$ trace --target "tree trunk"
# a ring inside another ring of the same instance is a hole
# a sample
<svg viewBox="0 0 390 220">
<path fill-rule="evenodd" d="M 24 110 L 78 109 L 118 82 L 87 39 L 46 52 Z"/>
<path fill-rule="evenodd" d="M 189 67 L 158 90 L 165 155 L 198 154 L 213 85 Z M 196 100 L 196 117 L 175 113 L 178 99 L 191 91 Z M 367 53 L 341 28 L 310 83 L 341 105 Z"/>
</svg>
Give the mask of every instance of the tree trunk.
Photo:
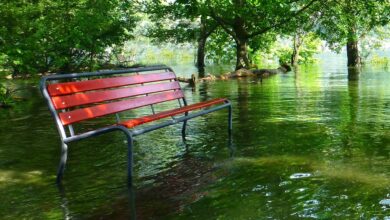
<svg viewBox="0 0 390 220">
<path fill-rule="evenodd" d="M 202 16 L 201 19 L 200 27 L 200 31 L 198 39 L 198 40 L 197 60 L 196 65 L 198 69 L 199 77 L 201 78 L 205 76 L 205 62 L 206 44 L 208 37 L 214 32 L 217 27 L 217 25 L 209 20 Z"/>
<path fill-rule="evenodd" d="M 201 32 L 198 39 L 197 59 L 196 67 L 197 65 L 197 69 L 198 67 L 199 77 L 204 77 L 205 73 L 205 48 L 207 37 L 208 37 L 206 33 L 205 32 L 203 24 L 201 27 Z"/>
<path fill-rule="evenodd" d="M 348 62 L 348 67 L 356 67 L 360 66 L 360 59 L 358 47 L 358 38 L 356 34 L 355 27 L 355 23 L 352 23 L 351 26 L 350 30 L 349 28 L 347 47 L 346 45 Z"/>
<path fill-rule="evenodd" d="M 250 63 L 248 57 L 248 53 L 247 49 L 248 39 L 239 39 L 241 40 L 236 40 L 236 70 L 243 68 L 249 68 Z"/>
<path fill-rule="evenodd" d="M 356 40 L 349 40 L 347 43 L 347 51 L 348 63 L 348 67 L 356 67 L 360 65 L 360 59 L 358 47 L 358 41 Z"/>
<path fill-rule="evenodd" d="M 293 44 L 293 51 L 291 57 L 291 65 L 293 66 L 297 66 L 299 58 L 299 54 L 301 45 L 301 36 L 299 34 L 295 34 Z"/>
</svg>

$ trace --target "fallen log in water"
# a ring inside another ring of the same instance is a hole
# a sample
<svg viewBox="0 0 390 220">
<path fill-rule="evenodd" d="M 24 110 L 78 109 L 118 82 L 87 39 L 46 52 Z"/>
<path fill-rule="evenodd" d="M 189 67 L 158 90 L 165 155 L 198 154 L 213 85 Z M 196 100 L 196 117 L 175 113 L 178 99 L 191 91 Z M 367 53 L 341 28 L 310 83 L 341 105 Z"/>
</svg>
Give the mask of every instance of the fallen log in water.
<svg viewBox="0 0 390 220">
<path fill-rule="evenodd" d="M 195 86 L 197 83 L 201 82 L 219 80 L 224 80 L 236 78 L 247 77 L 259 77 L 262 82 L 262 79 L 278 73 L 286 73 L 290 71 L 291 71 L 291 67 L 287 64 L 283 64 L 283 65 L 276 69 L 257 69 L 251 70 L 245 69 L 243 68 L 235 71 L 222 74 L 218 76 L 211 75 L 209 74 L 204 77 L 197 79 L 196 78 L 194 74 L 192 74 L 190 78 L 179 77 L 177 78 L 179 82 L 189 83 L 191 86 Z"/>
<path fill-rule="evenodd" d="M 192 73 L 191 78 L 177 77 L 177 79 L 179 82 L 183 82 L 188 83 L 192 86 L 195 86 L 196 84 L 197 79 L 196 78 L 194 74 L 193 75 Z"/>
</svg>

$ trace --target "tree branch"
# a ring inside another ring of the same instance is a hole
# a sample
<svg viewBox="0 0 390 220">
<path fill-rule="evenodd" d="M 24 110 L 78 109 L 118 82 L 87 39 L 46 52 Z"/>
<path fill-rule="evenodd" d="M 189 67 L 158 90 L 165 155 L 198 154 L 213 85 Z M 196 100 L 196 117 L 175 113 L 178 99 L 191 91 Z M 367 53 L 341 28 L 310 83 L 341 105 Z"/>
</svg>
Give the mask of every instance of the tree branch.
<svg viewBox="0 0 390 220">
<path fill-rule="evenodd" d="M 209 26 L 209 30 L 205 32 L 205 36 L 208 37 L 215 31 L 218 26 L 219 25 L 214 25 L 210 27 Z"/>
<path fill-rule="evenodd" d="M 209 22 L 205 22 L 206 26 L 205 36 L 208 37 L 214 32 L 219 25 L 218 23 L 212 22 L 213 23 Z"/>
<path fill-rule="evenodd" d="M 225 31 L 235 39 L 237 38 L 237 37 L 234 31 L 231 30 L 227 27 L 229 26 L 233 26 L 226 21 L 220 17 L 216 15 L 215 11 L 211 8 L 210 7 L 211 12 L 210 16 L 222 27 Z"/>
<path fill-rule="evenodd" d="M 279 22 L 275 23 L 275 24 L 268 27 L 264 28 L 249 35 L 250 38 L 255 37 L 255 36 L 263 34 L 267 32 L 272 29 L 279 27 L 287 23 L 288 22 L 290 22 L 293 18 L 297 16 L 310 7 L 314 2 L 319 1 L 317 0 L 311 0 L 308 4 L 303 7 L 290 16 L 286 18 Z"/>
</svg>

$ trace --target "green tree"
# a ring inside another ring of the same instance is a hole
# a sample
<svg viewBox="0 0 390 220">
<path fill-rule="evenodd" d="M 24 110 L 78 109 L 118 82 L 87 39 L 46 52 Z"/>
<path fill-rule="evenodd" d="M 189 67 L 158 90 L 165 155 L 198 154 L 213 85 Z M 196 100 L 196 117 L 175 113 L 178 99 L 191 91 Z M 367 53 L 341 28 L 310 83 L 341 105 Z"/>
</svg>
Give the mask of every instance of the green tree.
<svg viewBox="0 0 390 220">
<path fill-rule="evenodd" d="M 321 14 L 320 12 L 315 12 L 312 14 L 305 14 L 309 17 L 306 18 L 304 23 L 300 23 L 297 27 L 292 36 L 292 42 L 293 44 L 292 51 L 289 63 L 293 66 L 295 66 L 299 63 L 305 62 L 309 62 L 313 60 L 312 57 L 317 51 L 317 49 L 320 43 L 317 37 L 313 31 L 318 24 L 318 21 Z M 303 54 L 303 56 L 300 56 L 301 51 Z"/>
<path fill-rule="evenodd" d="M 363 37 L 360 41 L 360 54 L 361 60 L 363 64 L 366 62 L 370 62 L 369 60 L 373 58 L 378 59 L 377 55 L 376 55 L 372 53 L 376 50 L 380 50 L 384 46 L 383 42 L 388 41 L 389 41 L 390 37 L 390 26 L 389 25 L 385 26 L 380 26 L 376 27 Z M 383 61 L 387 60 L 385 58 Z"/>
<path fill-rule="evenodd" d="M 223 29 L 234 41 L 236 45 L 236 70 L 243 67 L 248 68 L 250 64 L 250 54 L 269 46 L 276 38 L 277 33 L 293 31 L 299 21 L 304 22 L 308 16 L 303 16 L 309 9 L 314 10 L 318 0 L 301 0 L 292 2 L 287 0 L 281 0 L 277 2 L 266 0 L 240 0 L 228 1 L 212 0 L 208 1 L 204 0 L 184 0 L 170 1 L 150 0 L 146 5 L 146 12 L 151 14 L 151 18 L 156 24 L 151 36 L 161 40 L 173 39 L 179 42 L 182 40 L 198 40 L 198 59 L 197 63 L 198 67 L 204 67 L 205 44 L 207 39 L 211 36 L 213 37 L 213 49 L 217 48 L 216 43 L 222 43 L 218 46 L 223 46 L 231 39 L 224 36 L 218 36 L 223 32 L 219 31 L 215 32 L 217 28 Z M 225 38 L 224 42 L 220 41 Z"/>
<path fill-rule="evenodd" d="M 207 44 L 207 59 L 216 64 L 230 63 L 234 62 L 235 54 L 234 44 L 233 40 L 230 35 L 229 35 L 221 28 L 219 28 L 213 32 L 209 38 Z"/>
<path fill-rule="evenodd" d="M 0 2 L 0 55 L 6 57 L 2 65 L 12 70 L 14 74 L 41 72 L 50 70 L 57 71 L 70 71 L 82 69 L 86 67 L 93 68 L 97 61 L 102 59 L 105 48 L 115 44 L 121 44 L 130 37 L 130 33 L 136 21 L 133 11 L 133 3 L 129 0 L 124 1 L 116 0 L 99 1 L 93 0 L 60 0 L 56 1 L 50 0 L 9 0 Z"/>
<path fill-rule="evenodd" d="M 389 21 L 390 17 L 390 2 L 386 0 L 364 1 L 356 0 L 333 0 L 329 2 L 327 9 L 323 13 L 320 19 L 320 25 L 317 31 L 322 38 L 328 42 L 331 47 L 337 51 L 339 51 L 341 47 L 346 45 L 346 49 L 348 58 L 348 66 L 353 67 L 359 66 L 361 62 L 359 51 L 359 40 L 372 30 L 374 27 L 386 25 Z"/>
<path fill-rule="evenodd" d="M 14 0 L 14 1 L 0 1 L 0 55 L 3 57 L 1 65 L 13 69 L 15 74 L 22 72 L 28 72 L 34 69 L 38 70 L 44 67 L 44 63 L 41 56 L 45 53 L 39 43 L 39 21 L 42 8 L 42 4 L 35 4 L 31 1 Z"/>
<path fill-rule="evenodd" d="M 203 13 L 202 8 L 205 4 L 200 1 L 192 0 L 193 1 L 180 0 L 168 2 L 157 0 L 153 0 L 144 2 L 144 12 L 148 14 L 150 19 L 155 24 L 149 28 L 147 36 L 150 37 L 158 42 L 172 42 L 176 43 L 193 42 L 197 42 L 197 54 L 196 65 L 198 68 L 200 76 L 204 75 L 206 48 L 206 43 L 211 34 L 215 32 L 218 27 L 217 23 L 205 14 Z"/>
<path fill-rule="evenodd" d="M 304 64 L 316 62 L 315 61 L 314 55 L 320 52 L 321 41 L 315 33 L 311 32 L 296 32 L 292 37 L 292 46 L 287 47 L 283 47 L 277 50 L 276 53 L 279 58 L 279 63 L 289 63 L 293 66 L 300 64 Z"/>
<path fill-rule="evenodd" d="M 303 16 L 306 12 L 316 10 L 322 5 L 318 4 L 318 0 L 306 0 L 290 1 L 280 0 L 276 2 L 264 0 L 260 1 L 256 0 L 238 0 L 228 1 L 210 0 L 205 3 L 206 6 L 205 10 L 234 40 L 236 44 L 236 69 L 244 68 L 248 68 L 250 64 L 250 60 L 248 56 L 248 46 L 252 40 L 260 36 L 273 32 L 279 33 L 290 32 L 295 29 L 297 24 L 305 21 L 308 16 Z"/>
</svg>

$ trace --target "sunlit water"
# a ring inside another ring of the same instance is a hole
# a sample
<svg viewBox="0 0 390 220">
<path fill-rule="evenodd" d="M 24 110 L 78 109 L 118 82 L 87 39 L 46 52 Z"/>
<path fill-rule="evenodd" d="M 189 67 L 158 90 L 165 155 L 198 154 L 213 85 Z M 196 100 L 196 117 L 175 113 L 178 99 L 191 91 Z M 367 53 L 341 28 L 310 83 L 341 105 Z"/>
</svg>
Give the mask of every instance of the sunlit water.
<svg viewBox="0 0 390 220">
<path fill-rule="evenodd" d="M 390 219 L 390 71 L 385 67 L 364 67 L 358 81 L 348 81 L 348 72 L 344 61 L 336 57 L 328 62 L 308 67 L 302 67 L 295 72 L 271 77 L 261 83 L 256 79 L 242 79 L 199 84 L 195 91 L 185 86 L 185 95 L 190 103 L 225 96 L 232 101 L 234 126 L 232 150 L 228 148 L 227 121 L 227 111 L 222 111 L 192 120 L 189 124 L 187 143 L 182 143 L 180 125 L 169 127 L 137 137 L 135 143 L 134 188 L 129 190 L 126 185 L 126 147 L 122 133 L 113 133 L 71 144 L 69 158 L 62 189 L 58 189 L 54 183 L 60 151 L 59 137 L 49 112 L 38 92 L 37 83 L 11 82 L 20 90 L 16 93 L 25 99 L 9 110 L 0 109 L 0 219 L 59 219 L 63 218 L 80 219 L 125 219 L 129 218 L 150 219 L 310 219 Z M 196 71 L 189 64 L 175 67 L 179 75 L 188 76 Z M 223 68 L 215 71 L 222 72 L 228 69 Z"/>
</svg>

